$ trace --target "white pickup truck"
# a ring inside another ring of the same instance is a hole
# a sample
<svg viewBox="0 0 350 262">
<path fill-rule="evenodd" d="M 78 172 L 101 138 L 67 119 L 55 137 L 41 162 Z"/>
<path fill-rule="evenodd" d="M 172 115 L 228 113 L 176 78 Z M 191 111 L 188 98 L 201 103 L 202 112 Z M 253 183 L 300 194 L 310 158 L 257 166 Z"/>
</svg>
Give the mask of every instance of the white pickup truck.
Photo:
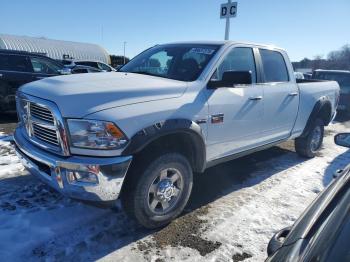
<svg viewBox="0 0 350 262">
<path fill-rule="evenodd" d="M 85 74 L 53 77 L 24 85 L 17 94 L 17 109 L 20 121 L 14 136 L 16 150 L 23 163 L 31 172 L 56 189 L 71 198 L 94 202 L 113 204 L 120 195 L 124 207 L 130 215 L 145 227 L 153 228 L 165 225 L 181 213 L 191 194 L 193 172 L 201 173 L 211 166 L 272 146 L 289 139 L 295 139 L 296 152 L 305 157 L 314 157 L 323 140 L 324 126 L 328 125 L 335 115 L 339 96 L 339 85 L 334 81 L 296 81 L 291 64 L 285 51 L 279 48 L 256 44 L 226 41 L 222 42 L 192 42 L 157 45 L 141 53 L 115 73 Z"/>
</svg>

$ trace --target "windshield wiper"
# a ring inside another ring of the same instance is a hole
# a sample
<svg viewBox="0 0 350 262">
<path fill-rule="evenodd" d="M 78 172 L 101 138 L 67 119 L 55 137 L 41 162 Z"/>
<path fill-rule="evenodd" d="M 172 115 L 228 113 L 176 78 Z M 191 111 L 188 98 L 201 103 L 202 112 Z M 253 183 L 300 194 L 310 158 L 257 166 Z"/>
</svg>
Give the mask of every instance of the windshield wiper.
<svg viewBox="0 0 350 262">
<path fill-rule="evenodd" d="M 153 76 L 164 77 L 162 76 L 148 72 L 149 71 L 137 71 L 133 72 L 128 72 L 131 73 L 140 74 Z"/>
<path fill-rule="evenodd" d="M 151 73 L 147 71 L 134 71 L 136 72 L 130 71 L 132 72 L 125 72 L 127 73 L 131 73 L 140 74 L 154 76 L 167 79 L 173 79 L 171 78 L 163 75 L 155 74 Z"/>
</svg>

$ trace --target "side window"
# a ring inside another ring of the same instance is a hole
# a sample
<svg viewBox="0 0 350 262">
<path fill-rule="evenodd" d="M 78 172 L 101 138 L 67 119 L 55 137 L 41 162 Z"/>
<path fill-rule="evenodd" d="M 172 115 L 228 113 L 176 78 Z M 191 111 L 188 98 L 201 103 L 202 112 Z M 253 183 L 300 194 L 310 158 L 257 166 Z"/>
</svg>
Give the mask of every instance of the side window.
<svg viewBox="0 0 350 262">
<path fill-rule="evenodd" d="M 74 69 L 71 71 L 75 74 L 84 73 L 88 73 L 88 70 L 86 69 L 77 68 L 79 69 Z"/>
<path fill-rule="evenodd" d="M 1 54 L 0 57 L 0 70 L 4 70 L 20 72 L 27 72 L 31 71 L 28 66 L 28 64 L 27 57 L 22 55 L 7 55 Z"/>
<path fill-rule="evenodd" d="M 94 68 L 90 68 L 89 67 L 88 72 L 92 73 L 96 73 L 101 72 L 101 70 Z"/>
<path fill-rule="evenodd" d="M 263 68 L 265 80 L 266 83 L 273 82 L 287 82 L 289 81 L 289 77 L 288 72 L 285 61 L 281 53 L 274 51 L 264 49 L 260 49 L 260 53 L 262 61 Z"/>
<path fill-rule="evenodd" d="M 51 61 L 37 57 L 30 57 L 30 60 L 33 67 L 33 71 L 36 73 L 51 74 L 58 74 L 58 69 L 59 71 L 60 67 L 51 62 Z"/>
<path fill-rule="evenodd" d="M 217 74 L 213 76 L 218 80 L 222 80 L 223 73 L 227 71 L 251 71 L 252 75 L 252 82 L 256 84 L 256 69 L 253 51 L 252 48 L 241 47 L 237 47 L 237 48 L 232 49 L 222 62 L 217 69 L 216 73 Z"/>
<path fill-rule="evenodd" d="M 111 70 L 108 66 L 102 63 L 99 63 L 99 68 L 108 72 L 112 71 Z"/>
<path fill-rule="evenodd" d="M 99 68 L 98 65 L 98 63 L 96 62 L 85 62 L 85 65 L 83 62 L 83 65 L 90 66 L 90 67 Z"/>
</svg>

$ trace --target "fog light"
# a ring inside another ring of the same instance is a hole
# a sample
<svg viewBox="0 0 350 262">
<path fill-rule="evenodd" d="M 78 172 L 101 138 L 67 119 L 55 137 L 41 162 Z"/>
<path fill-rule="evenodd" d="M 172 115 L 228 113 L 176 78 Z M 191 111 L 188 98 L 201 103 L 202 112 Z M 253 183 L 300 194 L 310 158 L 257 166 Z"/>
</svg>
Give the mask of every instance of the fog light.
<svg viewBox="0 0 350 262">
<path fill-rule="evenodd" d="M 68 171 L 67 176 L 67 178 L 68 182 L 72 184 L 77 183 L 85 183 L 98 184 L 98 179 L 96 175 L 90 172 L 78 171 Z"/>
</svg>

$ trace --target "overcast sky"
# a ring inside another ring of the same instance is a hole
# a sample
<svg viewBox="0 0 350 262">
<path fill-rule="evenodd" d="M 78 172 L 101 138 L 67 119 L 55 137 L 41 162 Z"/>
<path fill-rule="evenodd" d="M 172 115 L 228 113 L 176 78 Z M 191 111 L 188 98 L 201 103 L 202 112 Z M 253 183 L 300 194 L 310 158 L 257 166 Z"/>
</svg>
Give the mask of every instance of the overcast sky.
<svg viewBox="0 0 350 262">
<path fill-rule="evenodd" d="M 54 1 L 40 0 L 33 1 L 17 0 L 2 0 L 0 10 L 0 33 L 45 37 L 55 39 L 96 43 L 104 47 L 112 54 L 123 54 L 123 41 L 127 42 L 126 55 L 130 57 L 155 44 L 177 41 L 198 40 L 223 40 L 226 21 L 219 19 L 219 9 L 224 0 L 142 0 L 129 1 L 125 0 L 103 0 L 99 1 L 67 0 Z M 317 55 L 325 55 L 330 51 L 337 49 L 350 42 L 350 0 L 238 0 L 238 17 L 231 20 L 230 39 L 272 44 L 285 48 L 293 61 L 299 60 L 305 57 L 312 58 Z"/>
</svg>

